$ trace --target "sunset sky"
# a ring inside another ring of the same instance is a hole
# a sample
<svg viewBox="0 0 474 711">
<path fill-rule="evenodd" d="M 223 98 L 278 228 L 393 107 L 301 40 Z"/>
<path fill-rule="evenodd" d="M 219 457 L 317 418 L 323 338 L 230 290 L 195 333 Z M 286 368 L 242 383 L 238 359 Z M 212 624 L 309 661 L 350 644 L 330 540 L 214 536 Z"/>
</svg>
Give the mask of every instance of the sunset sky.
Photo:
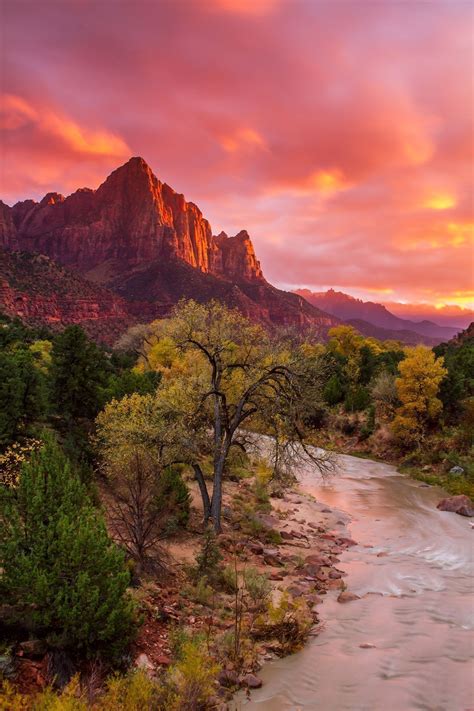
<svg viewBox="0 0 474 711">
<path fill-rule="evenodd" d="M 467 304 L 473 300 L 473 3 L 456 1 L 366 0 L 100 0 L 1 0 L 2 171 L 0 197 L 9 204 L 27 197 L 40 198 L 51 189 L 67 194 L 81 186 L 97 187 L 111 170 L 133 155 L 142 155 L 158 176 L 201 207 L 217 234 L 222 228 L 231 235 L 245 227 L 250 233 L 267 279 L 282 287 L 335 288 L 372 300 Z"/>
</svg>

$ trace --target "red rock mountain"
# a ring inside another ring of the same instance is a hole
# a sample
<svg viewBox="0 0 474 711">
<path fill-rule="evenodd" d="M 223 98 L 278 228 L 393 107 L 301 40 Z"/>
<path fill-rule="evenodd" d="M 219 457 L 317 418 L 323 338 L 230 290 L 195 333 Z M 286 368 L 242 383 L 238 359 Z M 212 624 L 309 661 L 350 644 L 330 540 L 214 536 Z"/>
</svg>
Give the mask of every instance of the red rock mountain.
<svg viewBox="0 0 474 711">
<path fill-rule="evenodd" d="M 182 297 L 205 301 L 215 297 L 239 309 L 246 315 L 261 322 L 300 326 L 311 325 L 323 333 L 339 320 L 325 314 L 298 295 L 278 290 L 265 280 L 248 234 L 244 231 L 231 238 L 224 233 L 214 236 L 209 223 L 196 205 L 164 183 L 160 182 L 143 159 L 135 157 L 113 172 L 97 190 L 82 188 L 68 197 L 49 192 L 39 203 L 29 199 L 18 203 L 11 208 L 0 202 L 0 246 L 6 250 L 46 255 L 60 265 L 122 298 L 121 304 L 132 318 L 149 319 L 163 314 Z"/>
</svg>

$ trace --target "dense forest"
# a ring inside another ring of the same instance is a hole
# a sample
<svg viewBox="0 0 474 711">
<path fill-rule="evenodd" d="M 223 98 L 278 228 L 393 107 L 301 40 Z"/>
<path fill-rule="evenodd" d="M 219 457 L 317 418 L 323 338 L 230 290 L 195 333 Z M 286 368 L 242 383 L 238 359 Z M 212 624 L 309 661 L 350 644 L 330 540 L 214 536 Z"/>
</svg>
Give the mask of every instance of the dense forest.
<svg viewBox="0 0 474 711">
<path fill-rule="evenodd" d="M 283 498 L 297 478 L 299 466 L 311 466 L 323 476 L 338 476 L 334 453 L 344 451 L 399 463 L 412 475 L 443 486 L 453 494 L 474 494 L 473 442 L 474 420 L 474 339 L 470 333 L 432 349 L 363 337 L 351 325 L 332 327 L 327 344 L 287 328 L 269 332 L 215 301 L 206 305 L 181 301 L 168 318 L 130 328 L 111 349 L 96 344 L 76 325 L 54 333 L 2 317 L 0 323 L 0 620 L 2 642 L 0 665 L 5 709 L 215 709 L 236 687 L 257 685 L 258 644 L 267 643 L 282 656 L 298 648 L 308 636 L 316 617 L 301 598 L 285 593 L 277 604 L 270 595 L 271 575 L 249 563 L 249 554 L 258 550 L 271 564 L 279 561 L 272 547 L 283 541 L 268 522 L 274 499 Z M 150 674 L 148 655 L 139 654 L 144 631 L 157 639 L 161 660 Z M 169 553 L 177 544 L 191 549 L 192 557 Z"/>
</svg>

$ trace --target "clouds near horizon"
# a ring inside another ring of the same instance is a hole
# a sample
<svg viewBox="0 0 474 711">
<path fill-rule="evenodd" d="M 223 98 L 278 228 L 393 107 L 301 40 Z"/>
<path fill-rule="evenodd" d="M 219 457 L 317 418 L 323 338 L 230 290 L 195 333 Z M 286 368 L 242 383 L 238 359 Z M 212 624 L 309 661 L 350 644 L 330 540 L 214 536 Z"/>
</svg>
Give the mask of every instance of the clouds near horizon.
<svg viewBox="0 0 474 711">
<path fill-rule="evenodd" d="M 8 201 L 40 196 L 49 190 L 67 192 L 87 184 L 95 188 L 110 171 L 131 155 L 142 155 L 160 177 L 199 205 L 217 232 L 248 228 L 268 280 L 289 287 L 331 285 L 369 295 L 385 291 L 397 299 L 464 304 L 472 296 L 473 236 L 472 191 L 472 50 L 473 6 L 457 0 L 412 3 L 314 0 L 161 0 L 154 2 L 119 0 L 70 0 L 66 3 L 3 0 L 2 119 L 2 197 Z"/>
</svg>

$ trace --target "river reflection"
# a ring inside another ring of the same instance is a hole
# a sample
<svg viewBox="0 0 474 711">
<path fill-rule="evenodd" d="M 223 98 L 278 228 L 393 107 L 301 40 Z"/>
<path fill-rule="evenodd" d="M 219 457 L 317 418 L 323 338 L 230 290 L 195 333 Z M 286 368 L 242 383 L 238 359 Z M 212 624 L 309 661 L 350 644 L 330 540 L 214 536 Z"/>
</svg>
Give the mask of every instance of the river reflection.
<svg viewBox="0 0 474 711">
<path fill-rule="evenodd" d="M 398 475 L 394 467 L 349 456 L 339 456 L 339 473 L 327 483 L 321 483 L 313 472 L 303 472 L 301 488 L 328 505 L 351 514 L 350 534 L 359 544 L 343 554 L 339 566 L 349 574 L 345 579 L 349 589 L 364 598 L 345 604 L 337 603 L 335 594 L 329 593 L 321 609 L 325 630 L 300 652 L 288 658 L 271 662 L 261 671 L 265 687 L 253 693 L 250 703 L 241 695 L 236 698 L 236 709 L 267 711 L 288 711 L 320 709 L 324 711 L 409 711 L 417 709 L 429 711 L 461 711 L 474 708 L 473 645 L 474 611 L 473 584 L 473 530 L 469 519 L 435 509 L 444 492 Z M 365 644 L 376 645 L 372 648 L 360 648 Z"/>
</svg>

